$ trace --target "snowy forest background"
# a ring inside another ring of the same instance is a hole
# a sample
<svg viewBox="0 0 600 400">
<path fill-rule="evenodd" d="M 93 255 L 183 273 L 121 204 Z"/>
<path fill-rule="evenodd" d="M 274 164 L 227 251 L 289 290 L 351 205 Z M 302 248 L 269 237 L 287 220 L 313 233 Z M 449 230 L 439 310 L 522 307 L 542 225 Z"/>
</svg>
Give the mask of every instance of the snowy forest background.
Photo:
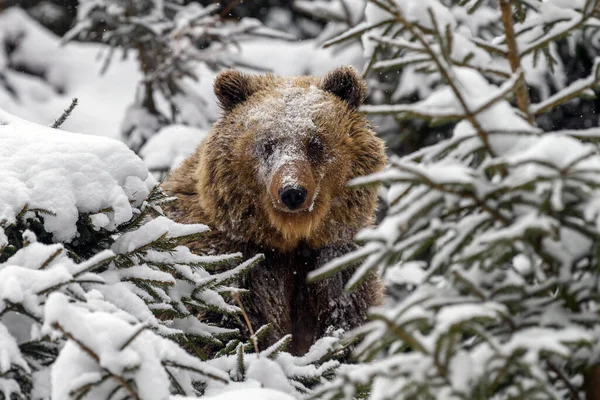
<svg viewBox="0 0 600 400">
<path fill-rule="evenodd" d="M 600 165 L 597 91 L 600 79 L 600 0 L 338 0 L 324 1 L 282 0 L 177 2 L 170 0 L 5 0 L 0 3 L 0 347 L 0 399 L 159 399 L 203 397 L 209 399 L 600 399 L 600 251 Z M 361 178 L 351 184 L 382 183 L 379 224 L 358 234 L 361 248 L 311 274 L 312 280 L 358 264 L 350 289 L 372 269 L 381 274 L 388 289 L 384 306 L 371 312 L 372 321 L 355 332 L 333 332 L 300 358 L 286 352 L 289 336 L 270 348 L 258 348 L 255 340 L 270 327 L 256 327 L 253 337 L 202 322 L 202 312 L 216 312 L 240 319 L 244 292 L 235 288 L 236 278 L 261 261 L 261 255 L 245 260 L 238 255 L 197 256 L 184 243 L 206 232 L 204 225 L 180 225 L 162 216 L 161 206 L 169 201 L 157 188 L 159 178 L 193 151 L 219 115 L 211 84 L 219 70 L 233 66 L 249 72 L 322 76 L 337 65 L 353 65 L 363 72 L 371 88 L 364 111 L 372 118 L 391 155 L 389 168 L 376 176 Z"/>
</svg>

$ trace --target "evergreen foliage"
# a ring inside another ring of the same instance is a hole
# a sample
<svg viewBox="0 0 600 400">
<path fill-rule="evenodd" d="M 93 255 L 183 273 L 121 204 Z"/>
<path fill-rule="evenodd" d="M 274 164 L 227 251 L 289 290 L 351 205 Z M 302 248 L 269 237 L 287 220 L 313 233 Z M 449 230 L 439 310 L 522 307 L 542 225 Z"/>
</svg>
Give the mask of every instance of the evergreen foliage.
<svg viewBox="0 0 600 400">
<path fill-rule="evenodd" d="M 356 41 L 362 41 L 367 59 L 363 72 L 368 79 L 371 90 L 368 104 L 410 104 L 426 98 L 443 83 L 443 77 L 434 69 L 426 67 L 427 59 L 414 52 L 404 57 L 400 56 L 401 49 L 378 41 L 375 33 L 388 39 L 405 35 L 398 24 L 386 24 L 377 12 L 360 13 L 358 17 L 348 18 L 348 10 L 363 10 L 368 0 L 352 1 L 343 0 L 308 2 L 296 0 L 295 7 L 317 18 L 330 21 L 320 36 L 326 47 L 337 47 Z M 568 35 L 556 37 L 539 48 L 525 50 L 521 56 L 521 67 L 527 79 L 529 95 L 536 101 L 542 101 L 571 83 L 590 74 L 594 58 L 600 48 L 600 36 L 593 24 L 579 26 Z M 483 47 L 476 53 L 469 47 L 462 48 L 463 42 L 455 43 L 452 56 L 456 65 L 462 65 L 465 57 L 478 57 L 488 51 L 489 62 L 499 66 L 506 61 L 503 53 L 482 45 L 504 34 L 499 8 L 495 2 L 485 1 L 470 2 L 450 1 L 441 1 L 452 15 L 455 25 L 453 29 L 470 38 Z M 384 137 L 390 149 L 401 156 L 451 136 L 456 120 L 437 119 L 433 125 L 420 118 L 408 119 L 380 108 L 368 108 L 363 109 L 377 123 L 379 134 Z M 539 127 L 545 131 L 586 128 L 598 125 L 596 111 L 600 103 L 596 98 L 582 98 L 577 102 L 562 104 L 554 108 L 552 113 L 535 115 Z M 485 58 L 479 60 L 480 72 L 490 81 L 499 82 L 507 78 L 507 66 L 487 68 Z M 533 12 L 540 7 L 534 3 L 521 6 L 520 16 L 526 10 Z M 517 25 L 524 30 L 516 35 L 540 35 L 526 26 Z M 331 34 L 336 32 L 340 35 L 332 39 Z"/>
<path fill-rule="evenodd" d="M 527 89 L 533 85 L 522 67 L 528 54 L 553 72 L 553 45 L 565 37 L 594 37 L 600 27 L 599 0 L 573 2 L 520 0 L 442 2 L 437 0 L 371 0 L 366 9 L 367 22 L 329 42 L 334 43 L 360 35 L 372 57 L 369 68 L 384 71 L 408 67 L 440 83 L 419 102 L 365 106 L 365 112 L 390 114 L 401 120 L 421 119 L 432 125 L 454 121 L 452 137 L 403 157 L 392 157 L 387 170 L 374 176 L 354 180 L 353 185 L 383 184 L 388 211 L 381 224 L 358 234 L 363 247 L 313 273 L 310 279 L 318 279 L 358 262 L 360 266 L 347 286 L 350 290 L 372 270 L 380 268 L 390 291 L 386 305 L 372 312 L 373 320 L 356 333 L 363 338 L 355 351 L 364 364 L 342 373 L 314 397 L 329 399 L 358 397 L 367 388 L 370 399 L 597 399 L 600 331 L 598 312 L 600 274 L 598 257 L 600 176 L 599 128 L 545 132 L 536 126 L 536 118 L 575 98 L 592 96 L 600 87 L 600 60 L 596 59 L 590 75 L 574 82 L 539 102 L 532 102 Z"/>
<path fill-rule="evenodd" d="M 197 256 L 179 244 L 202 234 L 207 229 L 203 225 L 182 226 L 159 216 L 153 219 L 166 199 L 157 186 L 138 208 L 135 217 L 114 231 L 98 230 L 89 215 L 82 213 L 78 226 L 79 237 L 72 243 L 40 243 L 35 233 L 46 239 L 51 237 L 43 228 L 44 210 L 24 210 L 19 214 L 17 223 L 3 227 L 9 240 L 0 251 L 3 262 L 0 266 L 2 278 L 0 322 L 6 341 L 2 341 L 2 351 L 8 351 L 8 358 L 3 358 L 2 391 L 8 399 L 13 392 L 20 398 L 30 398 L 41 383 L 34 378 L 45 379 L 51 364 L 61 379 L 74 380 L 67 393 L 52 389 L 56 398 L 82 398 L 88 395 L 92 398 L 103 398 L 109 394 L 123 396 L 127 391 L 132 398 L 165 398 L 161 395 L 172 384 L 180 394 L 195 394 L 194 386 L 213 378 L 221 383 L 229 380 L 227 374 L 203 362 L 203 349 L 224 344 L 222 340 L 236 336 L 237 332 L 202 323 L 194 316 L 203 310 L 208 309 L 230 314 L 240 313 L 237 307 L 227 305 L 222 295 L 227 289 L 227 284 L 261 260 L 260 255 L 241 264 L 237 254 L 214 257 Z M 227 263 L 239 263 L 237 267 L 220 274 L 209 274 L 208 269 Z M 107 353 L 104 346 L 106 341 L 123 344 Z M 147 381 L 154 381 L 163 389 L 153 393 Z M 95 217 L 107 213 L 112 210 L 101 210 Z M 110 364 L 125 357 L 121 365 Z M 80 377 L 81 368 L 87 372 L 85 378 Z M 20 232 L 23 239 L 14 240 Z M 70 345 L 63 348 L 65 338 Z M 156 381 L 161 373 L 164 380 Z"/>
<path fill-rule="evenodd" d="M 108 44 L 108 49 L 104 57 L 103 71 L 108 68 L 119 48 L 126 57 L 128 52 L 135 51 L 144 79 L 139 85 L 134 102 L 130 107 L 122 127 L 122 133 L 125 141 L 136 153 L 161 127 L 178 123 L 206 127 L 210 124 L 203 112 L 207 100 L 189 86 L 189 80 L 198 80 L 201 65 L 213 70 L 236 65 L 236 58 L 233 53 L 236 42 L 245 37 L 290 38 L 285 34 L 266 28 L 257 19 L 247 18 L 236 21 L 224 19 L 217 2 L 205 7 L 196 2 L 183 5 L 174 0 L 136 0 L 117 2 L 110 0 L 85 0 L 78 7 L 76 24 L 64 37 L 65 41 L 76 39 Z"/>
<path fill-rule="evenodd" d="M 334 38 L 360 23 L 364 18 L 364 10 L 366 3 L 365 1 L 343 0 L 324 1 L 324 0 L 311 1 L 301 0 L 295 0 L 293 4 L 294 9 L 316 20 L 328 22 L 327 24 L 317 37 L 318 41 L 323 43 L 328 40 Z"/>
</svg>

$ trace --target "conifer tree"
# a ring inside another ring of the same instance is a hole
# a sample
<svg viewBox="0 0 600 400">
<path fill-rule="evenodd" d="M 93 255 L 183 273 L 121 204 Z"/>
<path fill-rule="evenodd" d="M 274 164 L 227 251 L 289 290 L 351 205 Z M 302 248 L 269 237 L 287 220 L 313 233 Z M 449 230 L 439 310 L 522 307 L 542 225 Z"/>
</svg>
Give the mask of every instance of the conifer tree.
<svg viewBox="0 0 600 400">
<path fill-rule="evenodd" d="M 364 43 L 367 62 L 364 71 L 370 87 L 369 104 L 409 104 L 426 98 L 444 81 L 436 71 L 424 68 L 418 57 L 414 59 L 397 57 L 396 49 L 369 39 L 374 31 L 365 35 L 361 30 L 376 18 L 372 13 L 363 13 L 367 0 L 339 0 L 308 2 L 296 0 L 294 4 L 297 8 L 321 20 L 330 21 L 319 37 L 326 47 L 335 49 L 353 42 Z M 596 55 L 600 49 L 600 35 L 597 30 L 589 27 L 583 30 L 576 30 L 547 44 L 540 52 L 526 52 L 522 57 L 521 66 L 528 81 L 528 91 L 533 100 L 540 101 L 575 81 L 589 75 Z M 376 109 L 365 108 L 366 112 L 378 127 L 378 132 L 386 141 L 390 150 L 397 154 L 403 155 L 450 136 L 455 124 L 454 120 L 436 120 L 433 125 L 422 119 L 399 118 L 396 114 L 380 112 Z M 443 2 L 454 17 L 456 30 L 467 32 L 469 36 L 485 41 L 503 34 L 500 11 L 495 2 L 487 1 L 477 2 L 476 8 L 469 2 Z M 569 102 L 555 107 L 554 112 L 536 116 L 537 125 L 545 131 L 597 126 L 595 111 L 600 104 L 596 98 L 581 98 L 576 102 Z M 484 71 L 487 79 L 506 79 L 494 75 L 493 71 Z M 393 27 L 387 26 L 391 31 L 385 35 L 391 37 L 402 33 L 395 32 Z M 359 30 L 349 30 L 361 23 Z M 332 38 L 332 33 L 340 34 L 339 38 Z M 542 53 L 547 62 L 540 59 Z M 348 36 L 341 33 L 350 32 Z"/>
<path fill-rule="evenodd" d="M 531 101 L 528 90 L 533 84 L 524 72 L 523 63 L 528 54 L 552 72 L 554 43 L 568 37 L 588 38 L 597 34 L 600 23 L 599 1 L 518 0 L 442 2 L 437 0 L 370 0 L 364 22 L 329 43 L 361 36 L 372 58 L 368 68 L 394 71 L 409 66 L 441 82 L 419 102 L 365 106 L 364 111 L 391 115 L 402 120 L 420 119 L 430 124 L 455 122 L 451 137 L 402 157 L 392 157 L 387 170 L 374 176 L 354 180 L 353 185 L 383 184 L 388 211 L 382 223 L 357 235 L 364 246 L 312 273 L 313 280 L 360 263 L 347 289 L 352 289 L 372 270 L 381 270 L 388 287 L 387 305 L 371 312 L 372 321 L 356 332 L 362 338 L 355 352 L 364 363 L 341 374 L 314 397 L 347 399 L 367 394 L 372 399 L 598 399 L 600 324 L 598 316 L 600 260 L 598 256 L 600 176 L 599 128 L 543 132 L 535 121 L 565 103 L 593 95 L 600 85 L 600 59 L 596 59 L 590 75 L 539 101 Z"/>
<path fill-rule="evenodd" d="M 101 0 L 85 0 L 79 5 L 76 24 L 65 36 L 64 41 L 76 39 L 108 44 L 103 60 L 103 69 L 108 68 L 116 54 L 133 52 L 137 58 L 143 76 L 133 103 L 128 110 L 122 129 L 124 141 L 136 152 L 162 127 L 172 124 L 196 125 L 205 128 L 210 125 L 210 116 L 203 113 L 207 100 L 190 85 L 190 81 L 200 80 L 201 66 L 215 70 L 241 63 L 234 54 L 237 42 L 245 37 L 271 37 L 289 39 L 286 34 L 266 28 L 257 19 L 247 18 L 236 21 L 226 19 L 221 13 L 219 2 L 204 7 L 195 1 L 183 6 L 177 0 L 129 0 L 123 1 Z"/>
</svg>

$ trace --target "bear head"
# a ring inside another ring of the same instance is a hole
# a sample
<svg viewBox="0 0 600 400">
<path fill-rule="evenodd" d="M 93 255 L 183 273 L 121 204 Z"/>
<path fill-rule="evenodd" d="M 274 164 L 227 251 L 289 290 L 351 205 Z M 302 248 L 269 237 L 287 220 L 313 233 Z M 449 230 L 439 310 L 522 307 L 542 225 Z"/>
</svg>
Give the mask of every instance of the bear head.
<svg viewBox="0 0 600 400">
<path fill-rule="evenodd" d="M 382 170 L 386 162 L 383 142 L 372 131 L 367 120 L 356 111 L 366 95 L 366 85 L 353 67 L 339 67 L 322 78 L 306 77 L 287 78 L 270 75 L 251 76 L 234 70 L 222 71 L 215 80 L 214 91 L 224 113 L 200 148 L 197 176 L 199 200 L 209 223 L 234 239 L 285 252 L 294 249 L 302 242 L 314 249 L 353 239 L 357 231 L 372 221 L 377 195 L 377 187 L 349 188 L 348 180 Z"/>
</svg>

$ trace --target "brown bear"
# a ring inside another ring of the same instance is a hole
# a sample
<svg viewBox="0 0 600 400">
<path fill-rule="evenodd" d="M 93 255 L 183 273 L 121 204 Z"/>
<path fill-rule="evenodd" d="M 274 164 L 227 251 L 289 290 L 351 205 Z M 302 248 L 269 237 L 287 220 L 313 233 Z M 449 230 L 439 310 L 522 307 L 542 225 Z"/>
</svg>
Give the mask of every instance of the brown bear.
<svg viewBox="0 0 600 400">
<path fill-rule="evenodd" d="M 353 67 L 340 67 L 327 74 L 324 78 L 306 77 L 287 78 L 270 75 L 252 76 L 233 70 L 221 72 L 214 83 L 214 91 L 224 113 L 196 152 L 174 171 L 163 185 L 166 192 L 179 198 L 168 211 L 173 219 L 186 223 L 206 223 L 213 231 L 189 247 L 201 254 L 240 252 L 247 256 L 264 253 L 265 260 L 251 270 L 241 285 L 251 292 L 244 298 L 244 305 L 254 328 L 269 322 L 273 324 L 267 345 L 287 334 L 292 333 L 291 353 L 302 354 L 332 327 L 348 330 L 364 322 L 368 307 L 378 302 L 381 296 L 379 281 L 373 276 L 352 293 L 344 292 L 344 285 L 351 275 L 350 270 L 313 284 L 306 283 L 307 273 L 354 248 L 352 241 L 358 231 L 372 222 L 377 199 L 377 187 L 350 188 L 347 183 L 350 179 L 381 171 L 386 163 L 383 141 L 375 136 L 368 121 L 356 111 L 366 95 L 366 85 Z"/>
</svg>

